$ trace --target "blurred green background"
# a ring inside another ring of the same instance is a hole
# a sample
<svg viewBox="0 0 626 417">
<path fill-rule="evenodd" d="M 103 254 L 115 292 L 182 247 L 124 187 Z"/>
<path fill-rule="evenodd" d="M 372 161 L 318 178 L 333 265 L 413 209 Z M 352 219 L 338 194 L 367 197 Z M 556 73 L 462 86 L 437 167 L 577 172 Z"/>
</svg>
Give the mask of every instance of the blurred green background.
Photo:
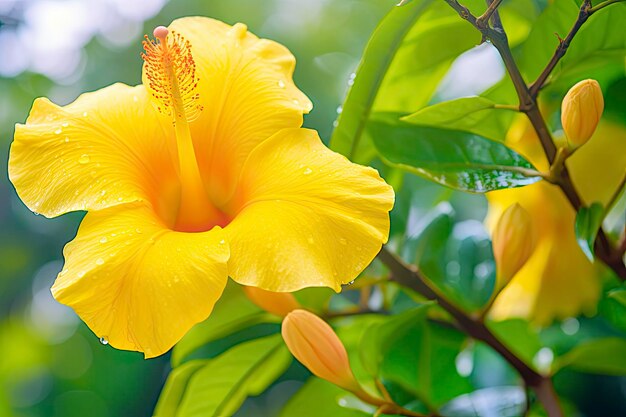
<svg viewBox="0 0 626 417">
<path fill-rule="evenodd" d="M 324 140 L 328 140 L 351 73 L 355 69 L 367 39 L 380 19 L 394 4 L 393 0 L 302 1 L 298 0 L 187 0 L 166 2 L 162 0 L 122 0 L 14 1 L 0 0 L 0 144 L 1 148 L 0 211 L 0 416 L 40 417 L 101 417 L 150 416 L 169 369 L 169 354 L 146 362 L 140 353 L 123 352 L 101 345 L 96 337 L 71 311 L 52 299 L 49 289 L 62 264 L 62 247 L 74 236 L 82 214 L 74 213 L 51 220 L 35 216 L 18 199 L 6 175 L 7 157 L 15 123 L 24 123 L 35 97 L 46 96 L 58 104 L 67 104 L 83 92 L 95 90 L 119 81 L 133 85 L 141 82 L 141 41 L 144 33 L 151 33 L 155 26 L 168 24 L 177 17 L 194 15 L 209 16 L 229 23 L 244 22 L 255 35 L 275 40 L 287 46 L 297 58 L 295 82 L 313 101 L 314 109 L 306 119 L 306 125 L 319 130 Z M 294 389 L 281 392 L 282 401 L 292 393 Z M 242 410 L 242 415 L 260 415 L 256 412 Z"/>
<path fill-rule="evenodd" d="M 71 102 L 80 94 L 118 82 L 138 84 L 141 77 L 141 41 L 143 34 L 178 17 L 194 15 L 209 16 L 232 24 L 243 21 L 254 34 L 285 44 L 297 58 L 295 82 L 314 102 L 314 109 L 305 119 L 305 125 L 318 130 L 327 144 L 347 88 L 372 30 L 397 0 L 175 0 L 0 0 L 0 137 L 2 173 L 0 180 L 0 417 L 133 417 L 150 416 L 170 368 L 169 354 L 146 362 L 140 353 L 118 351 L 100 343 L 93 333 L 67 308 L 55 302 L 48 291 L 62 265 L 62 248 L 74 235 L 83 214 L 73 213 L 53 220 L 33 215 L 18 199 L 6 175 L 6 163 L 15 123 L 24 122 L 35 97 L 44 96 L 61 105 Z M 403 195 L 398 195 L 392 226 L 397 233 L 416 226 L 424 212 L 449 199 L 457 221 L 477 232 L 471 239 L 488 248 L 488 238 L 481 223 L 487 207 L 483 197 L 459 193 L 415 177 L 406 177 Z M 610 416 L 625 412 L 626 379 L 564 372 L 555 380 L 560 393 L 587 416 Z M 480 92 L 503 77 L 504 71 L 492 47 L 484 44 L 473 51 L 485 64 L 478 66 L 466 56 L 458 59 L 450 72 L 465 76 L 462 85 L 454 83 L 455 76 L 445 78 L 436 96 L 437 101 Z M 249 399 L 236 416 L 271 417 L 301 385 L 308 373 L 295 362 L 285 375 L 261 397 Z M 613 333 L 603 320 L 573 318 L 548 328 L 542 335 L 551 345 L 572 347 L 574 333 L 583 338 Z M 478 387 L 513 383 L 516 379 L 491 352 L 484 352 L 488 366 L 474 371 Z M 613 97 L 624 97 L 625 82 L 616 82 Z M 463 368 L 463 360 L 457 359 L 457 369 Z M 222 350 L 236 341 L 225 341 Z M 354 291 L 346 291 L 346 298 L 352 298 Z M 258 336 L 250 331 L 246 337 Z"/>
</svg>

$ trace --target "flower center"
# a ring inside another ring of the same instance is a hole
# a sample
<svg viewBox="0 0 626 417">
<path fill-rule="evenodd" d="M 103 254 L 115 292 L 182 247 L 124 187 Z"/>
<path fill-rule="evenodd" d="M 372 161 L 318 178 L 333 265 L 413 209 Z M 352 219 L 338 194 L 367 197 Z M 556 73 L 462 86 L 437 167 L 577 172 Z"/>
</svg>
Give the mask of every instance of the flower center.
<svg viewBox="0 0 626 417">
<path fill-rule="evenodd" d="M 229 222 L 228 216 L 217 208 L 211 202 L 201 176 L 188 123 L 194 120 L 202 110 L 197 89 L 199 79 L 196 75 L 195 62 L 191 53 L 191 44 L 178 33 L 172 32 L 160 25 L 153 33 L 156 40 L 151 40 L 146 36 L 143 44 L 145 52 L 142 57 L 145 62 L 145 69 L 150 91 L 159 104 L 158 110 L 172 118 L 175 133 L 177 160 L 175 164 L 180 184 L 180 196 L 174 229 L 180 231 L 191 232 L 206 231 L 217 225 L 223 226 Z"/>
</svg>

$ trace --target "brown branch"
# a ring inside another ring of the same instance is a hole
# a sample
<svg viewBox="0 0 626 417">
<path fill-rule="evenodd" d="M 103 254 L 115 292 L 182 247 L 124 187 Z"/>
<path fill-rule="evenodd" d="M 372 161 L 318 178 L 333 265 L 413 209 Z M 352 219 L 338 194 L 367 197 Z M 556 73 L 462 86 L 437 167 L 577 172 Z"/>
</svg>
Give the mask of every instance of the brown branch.
<svg viewBox="0 0 626 417">
<path fill-rule="evenodd" d="M 501 56 L 513 83 L 520 103 L 520 111 L 525 113 L 535 130 L 550 164 L 554 162 L 557 151 L 550 132 L 537 104 L 536 97 L 529 88 L 524 80 L 511 52 L 506 34 L 500 21 L 497 9 L 494 10 L 492 17 L 493 27 L 482 27 L 477 24 L 477 19 L 468 8 L 462 5 L 456 0 L 445 0 L 462 18 L 466 20 L 482 33 L 484 39 L 490 40 Z M 622 280 L 626 280 L 626 266 L 617 248 L 612 245 L 603 229 L 600 228 L 595 243 L 595 251 L 598 258 L 606 265 Z M 582 207 L 583 203 L 572 182 L 568 169 L 564 166 L 557 184 L 576 211 Z M 586 16 L 579 26 L 594 12 L 618 1 L 609 0 L 591 9 L 589 0 L 584 0 L 577 22 L 581 20 L 581 15 Z M 559 51 L 558 47 L 555 55 L 542 73 L 547 77 L 554 67 L 550 68 L 552 61 L 554 66 L 561 57 L 555 58 Z M 563 55 L 572 39 L 580 27 L 576 28 L 576 23 L 567 37 Z M 538 92 L 543 82 L 536 82 L 533 85 Z M 490 7 L 494 0 L 487 0 Z"/>
<path fill-rule="evenodd" d="M 580 8 L 577 19 L 567 35 L 564 39 L 559 38 L 559 44 L 549 62 L 538 77 L 537 80 L 530 85 L 530 92 L 534 99 L 537 97 L 539 91 L 544 85 L 547 79 L 559 61 L 565 54 L 572 40 L 582 26 L 587 20 L 592 13 L 591 10 L 591 0 L 584 0 Z"/>
<path fill-rule="evenodd" d="M 383 247 L 378 257 L 390 270 L 394 281 L 417 292 L 429 300 L 434 300 L 447 312 L 451 315 L 461 329 L 474 339 L 484 342 L 498 353 L 520 374 L 526 385 L 532 388 L 548 413 L 550 417 L 563 417 L 557 397 L 554 391 L 550 377 L 540 374 L 529 366 L 499 340 L 486 326 L 482 321 L 473 318 L 449 301 L 431 287 L 428 280 L 412 265 L 407 265 L 395 255 Z"/>
</svg>

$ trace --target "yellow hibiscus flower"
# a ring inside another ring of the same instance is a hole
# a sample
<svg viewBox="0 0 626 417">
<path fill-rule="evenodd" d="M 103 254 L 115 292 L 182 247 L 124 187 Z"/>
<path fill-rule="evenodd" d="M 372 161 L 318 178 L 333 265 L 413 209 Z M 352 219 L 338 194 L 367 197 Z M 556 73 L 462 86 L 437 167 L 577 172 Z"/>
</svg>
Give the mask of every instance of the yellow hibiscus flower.
<svg viewBox="0 0 626 417">
<path fill-rule="evenodd" d="M 44 98 L 37 99 L 25 124 L 17 125 L 9 163 L 9 175 L 20 197 L 30 209 L 50 218 L 74 210 L 88 211 L 74 240 L 64 248 L 65 265 L 51 290 L 57 300 L 72 307 L 94 332 L 117 348 L 144 352 L 147 358 L 165 353 L 196 323 L 208 317 L 229 277 L 242 284 L 283 292 L 310 286 L 328 286 L 338 291 L 368 265 L 387 238 L 394 193 L 373 168 L 358 166 L 324 147 L 315 131 L 301 128 L 304 113 L 312 108 L 311 102 L 292 82 L 295 59 L 284 46 L 249 33 L 243 23 L 231 26 L 209 18 L 194 17 L 175 20 L 168 28 L 157 27 L 154 40 L 146 39 L 142 86 L 116 84 L 82 96 L 63 108 Z"/>
<path fill-rule="evenodd" d="M 529 318 L 540 324 L 547 324 L 556 318 L 561 319 L 584 313 L 593 313 L 600 294 L 603 269 L 600 262 L 590 263 L 576 242 L 574 225 L 575 211 L 557 186 L 543 181 L 525 187 L 492 192 L 487 195 L 489 206 L 487 223 L 492 229 L 506 208 L 517 202 L 530 213 L 533 232 L 537 239 L 532 255 L 496 299 L 491 312 L 492 318 L 501 319 L 512 317 Z M 574 184 L 586 205 L 597 202 L 607 205 L 623 177 L 626 164 L 626 130 L 622 127 L 607 121 L 602 121 L 592 139 L 566 161 Z M 537 136 L 524 116 L 513 126 L 507 138 L 507 145 L 524 155 L 540 169 L 546 171 L 548 164 Z"/>
</svg>

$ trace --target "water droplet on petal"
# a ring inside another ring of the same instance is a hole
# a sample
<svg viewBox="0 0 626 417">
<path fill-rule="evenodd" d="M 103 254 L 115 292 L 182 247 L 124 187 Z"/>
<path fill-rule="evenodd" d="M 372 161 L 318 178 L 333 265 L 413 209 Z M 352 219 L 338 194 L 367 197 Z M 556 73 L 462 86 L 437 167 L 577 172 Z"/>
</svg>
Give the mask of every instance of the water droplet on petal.
<svg viewBox="0 0 626 417">
<path fill-rule="evenodd" d="M 86 154 L 82 154 L 79 158 L 78 162 L 81 164 L 85 164 L 89 162 L 90 162 L 90 156 Z"/>
<path fill-rule="evenodd" d="M 313 172 L 312 169 L 311 169 L 307 167 L 304 171 L 303 173 L 304 175 L 308 175 L 312 173 Z"/>
<path fill-rule="evenodd" d="M 219 244 L 225 244 L 225 240 L 223 239 L 221 240 L 220 240 Z"/>
<path fill-rule="evenodd" d="M 283 80 L 279 80 L 278 82 L 278 86 L 281 88 L 284 88 L 285 86 L 285 84 Z"/>
<path fill-rule="evenodd" d="M 87 112 L 83 112 L 83 117 L 87 117 L 88 115 L 88 113 Z"/>
<path fill-rule="evenodd" d="M 105 338 L 107 337 L 101 337 L 100 336 L 99 341 L 102 345 L 108 345 L 109 343 L 107 339 Z"/>
<path fill-rule="evenodd" d="M 99 258 L 94 262 L 98 265 L 102 265 L 104 264 L 104 260 L 101 258 Z"/>
<path fill-rule="evenodd" d="M 64 140 L 66 143 L 70 141 L 69 137 L 65 137 Z"/>
<path fill-rule="evenodd" d="M 53 133 L 57 134 L 61 134 L 62 133 L 62 129 L 60 128 L 54 131 L 56 132 Z"/>
<path fill-rule="evenodd" d="M 68 122 L 64 122 L 63 124 L 62 122 L 62 127 L 68 127 L 69 123 Z"/>
<path fill-rule="evenodd" d="M 103 237 L 98 241 L 101 243 L 106 243 L 108 241 L 107 237 Z"/>
<path fill-rule="evenodd" d="M 343 106 L 341 105 L 339 105 L 336 110 L 337 114 L 341 114 L 343 110 Z"/>
</svg>

